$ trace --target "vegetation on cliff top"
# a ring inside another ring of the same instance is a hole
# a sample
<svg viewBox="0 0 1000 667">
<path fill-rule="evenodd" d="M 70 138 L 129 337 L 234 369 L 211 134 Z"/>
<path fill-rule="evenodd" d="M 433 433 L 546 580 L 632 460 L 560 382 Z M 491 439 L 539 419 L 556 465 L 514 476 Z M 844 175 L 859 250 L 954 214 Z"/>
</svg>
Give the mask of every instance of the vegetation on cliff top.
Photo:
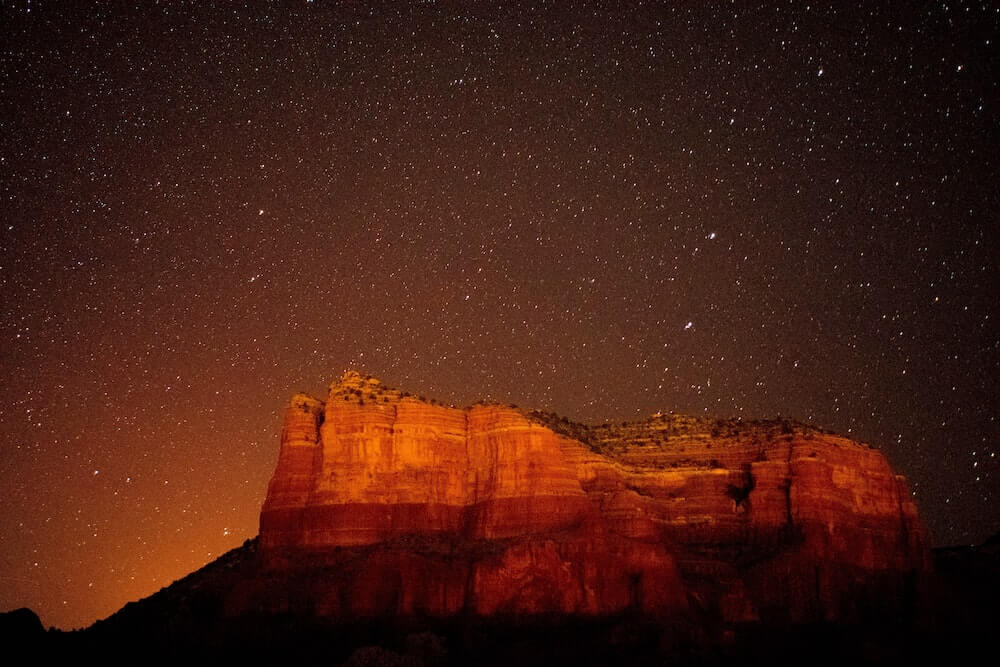
<svg viewBox="0 0 1000 667">
<path fill-rule="evenodd" d="M 710 443 L 715 441 L 746 440 L 768 443 L 783 439 L 800 438 L 811 439 L 820 434 L 832 434 L 832 432 L 797 421 L 785 419 L 770 419 L 714 418 L 666 413 L 658 413 L 646 419 L 632 422 L 627 421 L 592 425 L 572 421 L 553 412 L 534 410 L 525 412 L 526 417 L 562 435 L 585 443 L 594 451 L 608 453 L 631 446 L 666 445 L 671 442 L 685 441 Z"/>
<path fill-rule="evenodd" d="M 718 441 L 724 446 L 727 441 L 748 441 L 764 444 L 784 439 L 800 438 L 808 440 L 820 435 L 835 435 L 830 431 L 795 420 L 781 418 L 769 419 L 715 418 L 659 412 L 643 420 L 589 424 L 573 421 L 554 412 L 534 409 L 523 409 L 514 404 L 485 401 L 477 401 L 476 406 L 501 406 L 516 410 L 529 420 L 544 426 L 561 435 L 585 443 L 591 450 L 608 455 L 638 446 L 656 446 L 662 448 L 684 442 L 696 442 L 709 443 Z M 410 394 L 384 384 L 372 376 L 353 371 L 348 371 L 330 386 L 329 400 L 374 404 L 389 403 L 407 398 L 434 405 L 457 407 L 437 400 Z"/>
</svg>

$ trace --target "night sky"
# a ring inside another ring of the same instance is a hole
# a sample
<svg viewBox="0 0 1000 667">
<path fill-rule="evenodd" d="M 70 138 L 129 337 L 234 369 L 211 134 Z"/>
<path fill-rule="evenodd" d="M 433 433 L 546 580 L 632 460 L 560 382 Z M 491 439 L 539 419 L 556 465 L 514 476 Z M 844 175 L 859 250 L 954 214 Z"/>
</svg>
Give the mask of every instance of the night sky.
<svg viewBox="0 0 1000 667">
<path fill-rule="evenodd" d="M 581 422 L 641 418 L 661 409 L 712 416 L 791 417 L 873 443 L 909 481 L 935 544 L 978 543 L 1000 529 L 998 238 L 998 5 L 976 2 L 709 3 L 700 1 L 610 10 L 569 2 L 495 6 L 424 2 L 371 11 L 361 3 L 137 3 L 139 8 L 84 8 L 85 3 L 6 2 L 0 25 L 0 610 L 30 605 L 48 626 L 80 627 L 156 590 L 252 537 L 276 457 L 283 405 L 297 389 L 319 395 L 348 367 L 403 389 L 463 406 L 483 397 L 551 410 Z"/>
</svg>

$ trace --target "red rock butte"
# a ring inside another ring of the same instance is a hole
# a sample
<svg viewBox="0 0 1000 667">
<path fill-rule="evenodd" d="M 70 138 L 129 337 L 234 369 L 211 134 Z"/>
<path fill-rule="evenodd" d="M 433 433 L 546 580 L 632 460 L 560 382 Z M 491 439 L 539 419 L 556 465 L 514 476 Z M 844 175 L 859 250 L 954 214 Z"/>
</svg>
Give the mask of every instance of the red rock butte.
<svg viewBox="0 0 1000 667">
<path fill-rule="evenodd" d="M 259 551 L 270 572 L 290 580 L 309 563 L 309 582 L 292 585 L 277 600 L 246 590 L 236 606 L 283 610 L 303 608 L 325 617 L 573 614 L 593 616 L 635 610 L 654 615 L 704 612 L 727 622 L 856 620 L 872 600 L 903 600 L 929 565 L 926 537 L 904 478 L 894 473 L 882 454 L 868 446 L 806 426 L 782 421 L 752 422 L 660 415 L 635 423 L 585 427 L 548 414 L 491 404 L 456 409 L 405 394 L 350 371 L 332 385 L 326 402 L 303 394 L 294 395 L 285 413 L 278 462 L 261 512 Z"/>
</svg>

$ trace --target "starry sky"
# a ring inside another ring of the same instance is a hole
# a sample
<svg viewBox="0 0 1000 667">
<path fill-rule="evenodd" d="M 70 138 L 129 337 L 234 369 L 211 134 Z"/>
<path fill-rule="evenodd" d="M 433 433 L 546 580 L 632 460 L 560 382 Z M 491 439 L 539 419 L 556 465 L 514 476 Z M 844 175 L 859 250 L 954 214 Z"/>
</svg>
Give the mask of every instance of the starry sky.
<svg viewBox="0 0 1000 667">
<path fill-rule="evenodd" d="M 0 609 L 31 606 L 48 626 L 81 627 L 175 580 L 256 534 L 259 509 L 277 456 L 281 413 L 295 390 L 319 394 L 347 368 L 357 368 L 402 389 L 462 405 L 484 398 L 548 409 L 582 422 L 640 418 L 662 409 L 713 416 L 789 417 L 841 432 L 877 446 L 909 481 L 935 544 L 978 543 L 1000 529 L 998 238 L 998 5 L 989 2 L 802 2 L 542 3 L 286 3 L 148 2 L 94 6 L 37 1 L 4 3 L 0 22 Z"/>
</svg>

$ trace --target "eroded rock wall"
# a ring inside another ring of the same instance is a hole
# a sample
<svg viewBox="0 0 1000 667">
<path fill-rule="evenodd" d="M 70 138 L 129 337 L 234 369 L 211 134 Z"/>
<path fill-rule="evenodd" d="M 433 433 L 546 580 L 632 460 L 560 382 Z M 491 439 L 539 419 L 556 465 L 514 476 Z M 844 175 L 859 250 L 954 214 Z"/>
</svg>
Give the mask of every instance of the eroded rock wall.
<svg viewBox="0 0 1000 667">
<path fill-rule="evenodd" d="M 868 600 L 911 596 L 915 579 L 929 567 L 925 536 L 904 479 L 893 472 L 880 452 L 849 440 L 810 429 L 733 428 L 716 433 L 661 417 L 618 428 L 594 428 L 576 440 L 508 406 L 477 406 L 463 410 L 433 404 L 383 387 L 379 382 L 350 373 L 333 385 L 325 403 L 301 394 L 294 397 L 286 411 L 279 460 L 261 515 L 261 552 L 276 570 L 293 569 L 300 558 L 321 559 L 331 573 L 306 594 L 312 608 L 323 615 L 568 613 L 605 614 L 635 608 L 662 614 L 694 607 L 726 621 L 860 619 Z"/>
</svg>

